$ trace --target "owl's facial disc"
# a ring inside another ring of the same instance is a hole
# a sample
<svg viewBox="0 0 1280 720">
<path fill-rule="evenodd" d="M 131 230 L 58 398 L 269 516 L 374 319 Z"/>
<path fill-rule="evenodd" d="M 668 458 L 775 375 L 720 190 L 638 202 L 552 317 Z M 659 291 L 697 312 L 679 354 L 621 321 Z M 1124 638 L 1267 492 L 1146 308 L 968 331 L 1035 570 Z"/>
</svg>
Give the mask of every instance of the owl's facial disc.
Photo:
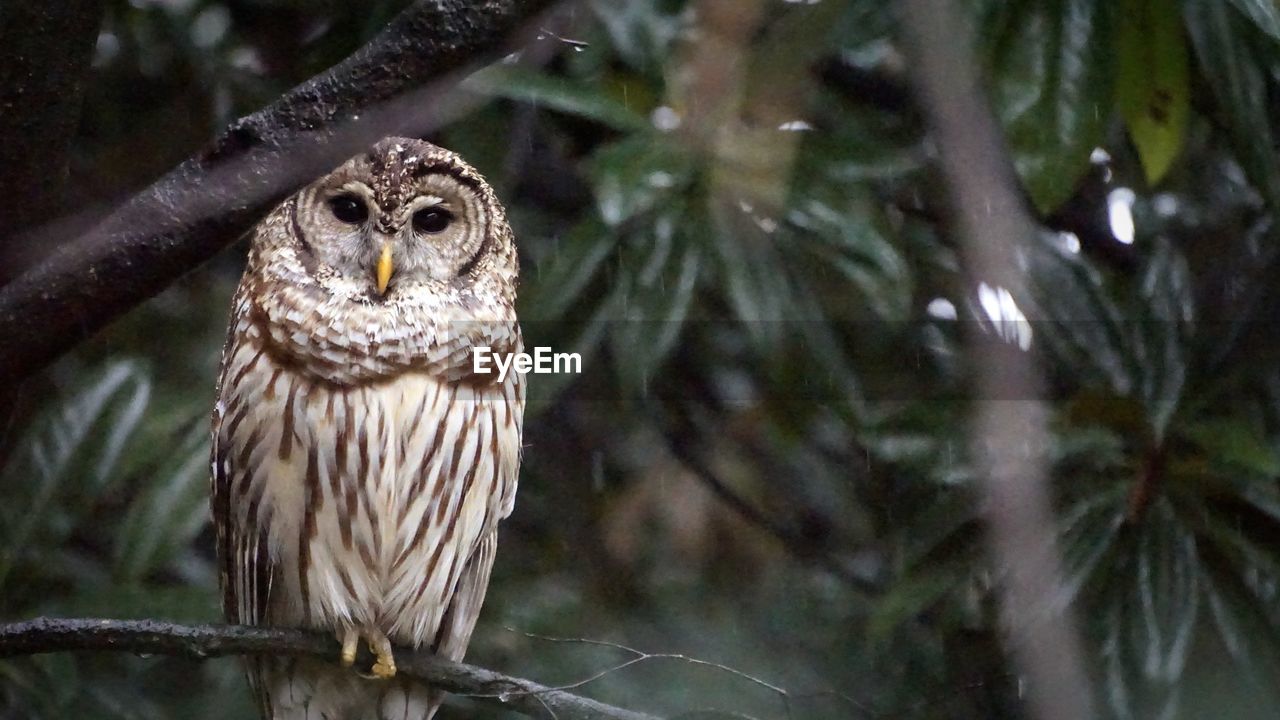
<svg viewBox="0 0 1280 720">
<path fill-rule="evenodd" d="M 380 155 L 378 149 L 365 156 L 359 156 L 306 190 L 297 203 L 299 245 L 297 251 L 308 271 L 330 291 L 360 302 L 389 298 L 408 288 L 440 289 L 471 281 L 493 244 L 486 241 L 492 219 L 482 183 L 468 170 L 422 152 L 402 150 L 397 146 Z"/>
<path fill-rule="evenodd" d="M 391 251 L 394 244 L 394 232 L 382 223 L 373 190 L 365 182 L 349 180 L 319 185 L 300 201 L 299 215 L 306 215 L 303 225 L 309 229 L 303 238 L 302 250 L 315 259 L 317 276 L 340 279 L 347 288 L 365 288 L 356 294 L 384 294 L 393 269 Z"/>
<path fill-rule="evenodd" d="M 409 197 L 396 214 L 403 229 L 395 254 L 396 273 L 422 283 L 451 283 L 470 271 L 483 253 L 489 220 L 483 201 L 474 189 L 446 172 L 430 172 L 419 177 Z"/>
</svg>

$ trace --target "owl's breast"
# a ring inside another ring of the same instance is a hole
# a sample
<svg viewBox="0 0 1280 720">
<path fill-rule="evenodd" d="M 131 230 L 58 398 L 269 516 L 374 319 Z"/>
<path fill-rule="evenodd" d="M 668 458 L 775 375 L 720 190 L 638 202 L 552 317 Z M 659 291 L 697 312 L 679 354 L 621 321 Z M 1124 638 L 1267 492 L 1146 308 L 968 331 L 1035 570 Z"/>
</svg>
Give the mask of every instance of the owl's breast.
<svg viewBox="0 0 1280 720">
<path fill-rule="evenodd" d="M 506 300 L 491 298 L 479 308 L 468 307 L 456 289 L 441 294 L 424 291 L 402 294 L 385 303 L 360 302 L 349 296 L 331 293 L 316 285 L 260 280 L 248 295 L 253 298 L 247 317 L 253 335 L 282 363 L 294 366 L 297 372 L 340 385 L 361 384 L 389 380 L 408 372 L 421 372 L 444 379 L 456 379 L 466 375 L 476 347 L 487 347 L 509 352 L 520 348 L 520 331 L 513 307 Z"/>
<path fill-rule="evenodd" d="M 434 639 L 465 565 L 482 537 L 511 511 L 519 463 L 520 421 L 523 404 L 522 378 L 513 372 L 504 384 L 477 385 L 445 382 L 425 372 L 408 371 L 386 381 L 340 386 L 299 372 L 246 343 L 230 365 L 244 367 L 227 406 L 251 407 L 234 440 L 257 490 L 249 496 L 270 515 L 270 547 L 280 578 L 272 604 L 278 622 L 316 627 L 375 626 L 399 642 L 418 644 Z"/>
</svg>

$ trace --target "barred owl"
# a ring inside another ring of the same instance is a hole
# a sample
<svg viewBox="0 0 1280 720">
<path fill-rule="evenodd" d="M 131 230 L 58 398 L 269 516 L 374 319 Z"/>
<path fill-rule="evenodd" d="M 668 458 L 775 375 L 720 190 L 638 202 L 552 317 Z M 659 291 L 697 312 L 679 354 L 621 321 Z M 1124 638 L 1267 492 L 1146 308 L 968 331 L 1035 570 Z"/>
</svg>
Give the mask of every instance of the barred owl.
<svg viewBox="0 0 1280 720">
<path fill-rule="evenodd" d="M 495 553 L 498 523 L 512 511 L 519 463 L 524 389 L 518 372 L 504 378 L 472 372 L 472 348 L 489 347 L 495 353 L 520 351 L 521 339 L 514 308 L 517 262 L 513 236 L 493 191 L 477 172 L 452 152 L 418 140 L 386 139 L 283 202 L 255 227 L 247 269 L 234 297 L 213 415 L 213 508 L 225 614 L 234 623 L 316 629 L 334 633 L 343 648 L 332 663 L 313 659 L 256 658 L 248 661 L 249 682 L 264 717 L 293 720 L 427 720 L 442 701 L 439 692 L 396 674 L 392 644 L 429 649 L 452 660 L 462 658 L 484 598 Z M 361 639 L 377 660 L 362 672 L 352 666 Z"/>
</svg>

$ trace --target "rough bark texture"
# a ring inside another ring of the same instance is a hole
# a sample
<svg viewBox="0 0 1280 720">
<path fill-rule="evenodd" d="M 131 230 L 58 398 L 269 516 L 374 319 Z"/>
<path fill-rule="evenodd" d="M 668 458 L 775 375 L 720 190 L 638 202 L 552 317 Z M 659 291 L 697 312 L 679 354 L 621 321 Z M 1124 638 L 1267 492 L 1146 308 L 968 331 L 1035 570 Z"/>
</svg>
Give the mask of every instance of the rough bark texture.
<svg viewBox="0 0 1280 720">
<path fill-rule="evenodd" d="M 4 210 L 0 214 L 0 245 L 15 233 L 58 213 L 67 176 L 69 151 L 78 121 L 85 80 L 103 14 L 103 0 L 64 0 L 60 2 L 15 1 L 0 3 L 0 198 L 4 198 Z"/>
<path fill-rule="evenodd" d="M 504 42 L 523 21 L 552 4 L 550 0 L 418 0 L 400 14 L 376 38 L 341 63 L 297 87 L 266 108 L 233 123 L 207 150 L 189 159 L 117 209 L 87 234 L 59 248 L 0 292 L 0 387 L 8 386 L 40 368 L 129 309 L 152 296 L 241 236 L 264 212 L 303 183 L 390 134 L 419 134 L 433 110 L 430 93 L 411 92 L 502 50 Z"/>
<path fill-rule="evenodd" d="M 331 636 L 297 630 L 221 625 L 183 625 L 149 620 L 65 619 L 38 618 L 30 621 L 0 624 L 0 658 L 64 651 L 107 651 L 175 655 L 199 659 L 244 654 L 301 655 L 337 659 L 341 649 Z M 464 695 L 532 717 L 565 720 L 658 720 L 653 716 L 626 710 L 490 670 L 397 648 L 395 654 L 398 672 L 426 681 L 446 691 Z M 357 658 L 357 667 L 368 667 L 372 660 L 365 648 Z"/>
</svg>

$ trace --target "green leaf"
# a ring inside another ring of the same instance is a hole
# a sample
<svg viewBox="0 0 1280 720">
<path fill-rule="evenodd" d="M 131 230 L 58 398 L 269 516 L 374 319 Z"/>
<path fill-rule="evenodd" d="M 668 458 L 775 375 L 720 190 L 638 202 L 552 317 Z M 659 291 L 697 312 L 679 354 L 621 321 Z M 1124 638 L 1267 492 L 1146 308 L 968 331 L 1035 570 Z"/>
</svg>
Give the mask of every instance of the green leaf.
<svg viewBox="0 0 1280 720">
<path fill-rule="evenodd" d="M 624 385 L 643 391 L 653 374 L 672 351 L 683 329 L 695 291 L 702 260 L 702 250 L 676 227 L 688 217 L 673 211 L 659 218 L 645 238 L 652 238 L 649 257 L 632 272 L 620 278 L 613 300 L 615 317 L 611 339 L 616 368 Z"/>
<path fill-rule="evenodd" d="M 86 489 L 97 489 L 114 478 L 117 462 L 126 456 L 125 448 L 141 421 L 150 397 L 151 383 L 136 364 L 121 362 L 106 367 L 99 377 L 92 380 L 67 403 L 55 410 L 55 416 L 49 419 L 45 435 L 31 450 L 36 472 L 44 476 L 74 473 Z"/>
<path fill-rule="evenodd" d="M 1274 478 L 1280 476 L 1280 457 L 1256 428 L 1241 418 L 1227 418 L 1202 419 L 1183 428 L 1182 432 L 1208 453 L 1211 462 L 1232 466 L 1264 478 Z"/>
<path fill-rule="evenodd" d="M 524 320 L 547 321 L 560 321 L 601 269 L 603 262 L 616 248 L 619 236 L 595 217 L 589 216 L 573 227 L 564 237 L 553 240 L 546 256 L 537 261 L 532 272 L 525 279 L 529 286 L 520 296 L 520 315 Z"/>
<path fill-rule="evenodd" d="M 128 619 L 153 619 L 195 623 L 220 621 L 220 611 L 216 594 L 211 587 L 188 585 L 177 586 L 144 584 L 112 584 L 105 586 L 87 587 L 80 592 L 52 603 L 42 609 L 43 613 L 70 616 L 109 616 Z"/>
<path fill-rule="evenodd" d="M 1265 486 L 1264 494 L 1274 496 L 1259 503 L 1252 499 L 1249 504 L 1235 501 L 1208 504 L 1210 512 L 1203 512 L 1204 502 L 1197 498 L 1181 515 L 1192 520 L 1197 531 L 1197 552 L 1200 559 L 1202 583 L 1211 617 L 1221 643 L 1233 661 L 1230 668 L 1241 692 L 1247 692 L 1254 707 L 1274 707 L 1277 699 L 1274 689 L 1274 678 L 1280 669 L 1280 636 L 1275 621 L 1271 591 L 1265 588 L 1274 585 L 1277 569 L 1275 547 L 1280 536 L 1280 515 L 1276 511 L 1274 484 L 1251 483 L 1245 494 Z"/>
<path fill-rule="evenodd" d="M 1257 28 L 1275 40 L 1280 41 L 1280 11 L 1277 7 L 1274 0 L 1228 0 L 1255 24 Z"/>
<path fill-rule="evenodd" d="M 526 347 L 534 347 L 540 345 L 554 347 L 557 352 L 577 353 L 581 357 L 584 371 L 587 372 L 606 338 L 611 321 L 612 304 L 605 302 L 596 307 L 590 317 L 580 321 L 575 318 L 573 322 L 553 323 L 543 323 L 541 328 L 527 329 Z M 579 375 L 566 373 L 539 374 L 529 385 L 525 414 L 527 419 L 535 417 L 550 406 L 562 391 Z"/>
<path fill-rule="evenodd" d="M 1255 40 L 1244 20 L 1223 0 L 1185 0 L 1186 26 L 1196 52 L 1197 60 L 1209 90 L 1214 94 L 1227 115 L 1225 125 L 1231 137 L 1236 156 L 1252 182 L 1262 193 L 1272 207 L 1280 207 L 1280 165 L 1275 152 L 1260 152 L 1258 148 L 1273 148 L 1275 143 L 1271 120 L 1270 92 L 1267 72 L 1254 50 Z"/>
<path fill-rule="evenodd" d="M 589 84 L 516 66 L 493 65 L 470 76 L 464 84 L 464 88 L 483 94 L 522 102 L 598 122 L 618 130 L 632 132 L 653 130 L 646 115 L 604 93 L 601 84 Z"/>
<path fill-rule="evenodd" d="M 1109 29 L 1105 4 L 1090 0 L 1058 0 L 1041 3 L 1025 3 L 1010 11 L 993 50 L 994 69 L 993 100 L 1011 146 L 1016 167 L 1034 203 L 1042 213 L 1051 212 L 1072 195 L 1079 179 L 1089 167 L 1091 151 L 1101 144 L 1113 104 L 1110 68 Z"/>
<path fill-rule="evenodd" d="M 735 318 L 741 322 L 757 349 L 775 358 L 785 347 L 786 320 L 818 319 L 797 317 L 793 311 L 800 292 L 789 276 L 778 245 L 779 239 L 775 233 L 764 233 L 754 222 L 749 209 L 719 197 L 712 207 L 711 231 L 719 274 L 718 283 Z"/>
<path fill-rule="evenodd" d="M 617 226 L 673 197 L 678 197 L 685 193 L 693 173 L 692 158 L 665 136 L 645 135 L 631 137 L 600 149 L 592 157 L 588 165 L 588 172 L 594 186 L 599 214 L 607 226 Z"/>
<path fill-rule="evenodd" d="M 1157 500 L 1139 525 L 1125 527 L 1130 536 L 1119 548 L 1119 556 L 1106 581 L 1114 584 L 1107 592 L 1110 601 L 1105 610 L 1103 653 L 1106 669 L 1106 698 L 1119 717 L 1171 717 L 1179 704 L 1180 681 L 1190 651 L 1201 604 L 1200 575 L 1195 537 L 1174 517 L 1170 503 Z"/>
<path fill-rule="evenodd" d="M 941 600 L 947 593 L 961 588 L 977 567 L 977 551 L 980 532 L 976 523 L 968 522 L 955 526 L 954 531 L 943 537 L 904 574 L 890 588 L 875 604 L 867 626 L 867 638 L 874 645 L 885 643 L 896 629 Z"/>
<path fill-rule="evenodd" d="M 1133 628 L 1137 634 L 1135 640 L 1144 653 L 1143 670 L 1147 676 L 1175 683 L 1182 672 L 1190 645 L 1200 601 L 1198 564 L 1195 539 L 1171 516 L 1155 513 L 1143 525 L 1137 548 L 1136 579 L 1138 583 L 1141 624 Z"/>
<path fill-rule="evenodd" d="M 1263 483 L 1250 483 L 1236 489 L 1236 493 L 1208 497 L 1198 493 L 1175 492 L 1175 496 L 1189 495 L 1178 502 L 1184 509 L 1181 514 L 1184 521 L 1193 526 L 1201 539 L 1202 544 L 1211 543 L 1225 557 L 1231 558 L 1237 567 L 1237 571 L 1249 576 L 1260 572 L 1265 577 L 1280 578 L 1280 504 L 1277 500 L 1275 490 Z"/>
<path fill-rule="evenodd" d="M 588 5 L 608 36 L 611 51 L 634 68 L 656 72 L 660 70 L 680 33 L 690 24 L 689 13 L 674 12 L 664 0 L 593 0 Z"/>
<path fill-rule="evenodd" d="M 1138 380 L 1142 399 L 1147 408 L 1149 423 L 1157 440 L 1162 439 L 1169 424 L 1182 399 L 1188 371 L 1188 338 L 1193 329 L 1194 303 L 1191 275 L 1184 257 L 1164 239 L 1159 239 L 1139 275 L 1137 307 L 1130 311 L 1130 316 L 1136 320 L 1131 363 L 1132 373 Z"/>
<path fill-rule="evenodd" d="M 1133 392 L 1135 381 L 1132 369 L 1126 359 L 1128 338 L 1123 314 L 1112 299 L 1102 276 L 1087 258 L 1064 249 L 1048 238 L 1032 245 L 1034 312 L 1031 316 L 1052 321 L 1036 323 L 1035 329 L 1041 345 L 1057 363 L 1071 373 L 1073 381 L 1086 385 L 1097 383 L 1108 387 L 1118 395 L 1125 396 Z"/>
<path fill-rule="evenodd" d="M 1273 679 L 1280 670 L 1280 635 L 1273 620 L 1268 615 L 1266 605 L 1241 578 L 1241 568 L 1234 565 L 1228 556 L 1220 553 L 1213 547 L 1207 547 L 1202 552 L 1204 569 L 1204 584 L 1210 612 L 1223 644 L 1234 661 L 1236 671 L 1244 673 L 1264 692 L 1268 701 L 1260 706 L 1269 706 L 1276 701 Z"/>
<path fill-rule="evenodd" d="M 905 623 L 938 602 L 950 591 L 957 589 L 971 570 L 967 558 L 954 558 L 946 562 L 926 565 L 915 570 L 893 584 L 890 590 L 879 599 L 867 623 L 866 635 L 869 643 L 875 647 L 884 647 L 896 630 Z"/>
<path fill-rule="evenodd" d="M 840 106 L 841 98 L 830 91 L 819 92 L 818 104 L 842 108 L 838 115 L 829 119 L 832 126 L 804 133 L 800 141 L 794 176 L 830 186 L 834 183 L 846 183 L 897 179 L 920 170 L 927 165 L 927 155 L 921 146 L 921 138 L 917 128 L 901 116 L 876 107 Z"/>
<path fill-rule="evenodd" d="M 913 295 L 913 278 L 907 263 L 899 249 L 889 238 L 892 232 L 879 226 L 876 209 L 868 203 L 858 203 L 847 197 L 829 197 L 830 194 L 847 194 L 836 188 L 834 193 L 815 192 L 809 196 L 792 198 L 792 211 L 787 214 L 788 230 L 794 231 L 789 245 L 811 256 L 817 262 L 814 271 L 818 273 L 833 272 L 843 279 L 882 320 L 900 321 L 908 319 Z M 847 317 L 847 308 L 852 305 L 846 293 L 845 301 L 829 309 L 833 316 Z"/>
<path fill-rule="evenodd" d="M 106 367 L 100 374 L 89 379 L 66 400 L 54 403 L 32 426 L 1 475 L 4 486 L 22 488 L 23 492 L 10 496 L 10 506 L 0 511 L 0 582 L 10 570 L 18 552 L 32 553 L 44 543 L 57 544 L 77 523 L 78 515 L 87 512 L 108 484 L 119 479 L 121 467 L 129 461 L 127 447 L 134 439 L 150 398 L 151 382 L 135 363 L 118 362 Z"/>
<path fill-rule="evenodd" d="M 1104 556 L 1113 550 L 1120 535 L 1124 518 L 1122 509 L 1125 492 L 1124 486 L 1115 485 L 1087 494 L 1065 510 L 1059 523 L 1066 593 L 1072 598 L 1089 584 L 1106 583 L 1111 579 L 1100 575 L 1097 571 L 1103 565 Z"/>
<path fill-rule="evenodd" d="M 1118 106 L 1139 155 L 1148 183 L 1154 185 L 1162 179 L 1179 153 L 1185 140 L 1190 103 L 1190 92 L 1187 52 L 1178 4 L 1173 0 L 1121 0 L 1118 23 L 1115 34 L 1117 61 L 1116 97 Z"/>
<path fill-rule="evenodd" d="M 931 503 L 917 511 L 902 526 L 911 529 L 903 533 L 901 562 L 906 569 L 875 604 L 867 628 L 868 640 L 874 644 L 886 642 L 897 628 L 939 601 L 946 593 L 959 588 L 980 564 L 981 525 L 976 515 L 973 497 L 963 489 L 951 489 L 938 495 Z"/>
<path fill-rule="evenodd" d="M 1194 329 L 1194 300 L 1189 269 L 1184 258 L 1167 241 L 1157 240 L 1133 286 L 1107 283 L 1088 257 L 1061 249 L 1052 241 L 1033 246 L 1035 317 L 1053 321 L 1036 323 L 1037 338 L 1067 380 L 1095 393 L 1104 382 L 1116 396 L 1141 402 L 1144 416 L 1138 430 L 1148 430 L 1159 441 L 1182 402 L 1188 374 L 1189 339 Z M 1084 397 L 1096 411 L 1097 397 Z M 1115 412 L 1106 413 L 1121 420 Z"/>
<path fill-rule="evenodd" d="M 975 499 L 970 492 L 959 488 L 950 488 L 938 494 L 928 506 L 916 511 L 905 525 L 911 529 L 904 533 L 902 544 L 904 566 L 916 567 L 946 556 L 955 550 L 947 549 L 968 546 L 970 553 L 976 548 L 980 525 Z"/>
<path fill-rule="evenodd" d="M 66 717 L 83 681 L 73 654 L 67 653 L 50 653 L 32 657 L 0 662 L 0 686 L 5 690 L 0 696 L 8 701 L 0 704 L 11 712 L 14 706 L 13 700 L 21 698 L 17 706 L 32 712 L 32 717 L 52 720 Z"/>
<path fill-rule="evenodd" d="M 192 423 L 175 447 L 170 447 L 168 459 L 156 471 L 153 477 L 143 478 L 147 488 L 131 504 L 117 532 L 115 548 L 115 571 L 119 581 L 138 582 L 149 573 L 164 568 L 174 555 L 184 549 L 209 521 L 208 500 L 208 432 L 203 422 Z"/>
</svg>

